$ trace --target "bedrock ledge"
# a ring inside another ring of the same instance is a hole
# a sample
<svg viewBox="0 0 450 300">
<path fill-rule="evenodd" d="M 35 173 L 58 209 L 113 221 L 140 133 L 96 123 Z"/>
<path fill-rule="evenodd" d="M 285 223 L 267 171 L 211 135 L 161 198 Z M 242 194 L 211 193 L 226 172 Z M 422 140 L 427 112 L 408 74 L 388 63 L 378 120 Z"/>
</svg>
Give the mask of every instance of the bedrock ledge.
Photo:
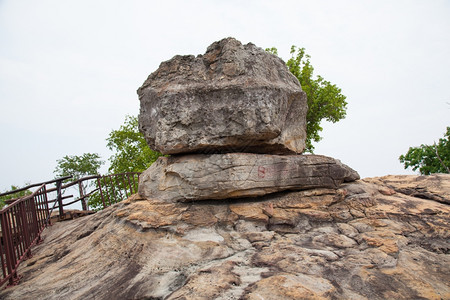
<svg viewBox="0 0 450 300">
<path fill-rule="evenodd" d="M 359 179 L 358 173 L 338 160 L 333 158 L 317 155 L 274 155 L 243 153 L 229 153 L 227 154 L 213 154 L 209 155 L 197 154 L 169 157 L 161 157 L 148 169 L 141 176 L 139 186 L 139 194 L 144 197 L 158 199 L 168 202 L 184 202 L 249 197 L 255 197 L 286 190 L 303 190 L 315 188 L 338 188 L 342 183 L 354 181 Z"/>
</svg>

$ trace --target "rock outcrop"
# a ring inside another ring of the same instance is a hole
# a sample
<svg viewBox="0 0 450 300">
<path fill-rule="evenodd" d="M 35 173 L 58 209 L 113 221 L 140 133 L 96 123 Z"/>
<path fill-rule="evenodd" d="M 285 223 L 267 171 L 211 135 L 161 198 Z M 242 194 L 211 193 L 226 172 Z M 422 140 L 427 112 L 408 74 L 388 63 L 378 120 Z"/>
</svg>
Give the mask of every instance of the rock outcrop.
<svg viewBox="0 0 450 300">
<path fill-rule="evenodd" d="M 314 188 L 338 188 L 342 182 L 360 179 L 359 175 L 353 170 L 334 159 L 321 156 L 298 156 L 305 148 L 307 101 L 298 81 L 290 72 L 281 59 L 251 44 L 244 45 L 231 37 L 212 44 L 203 56 L 176 56 L 171 60 L 161 63 L 159 69 L 152 73 L 138 91 L 141 107 L 139 118 L 139 127 L 150 147 L 163 153 L 177 155 L 171 158 L 161 157 L 140 177 L 139 195 L 169 202 L 180 202 L 243 197 L 254 197 L 285 190 L 300 190 Z"/>
<path fill-rule="evenodd" d="M 261 196 L 271 193 L 287 190 L 303 190 L 321 187 L 326 188 L 338 188 L 342 183 L 359 179 L 359 175 L 355 171 L 332 158 L 318 155 L 272 155 L 241 153 L 203 155 L 199 154 L 171 157 L 161 157 L 147 170 L 140 177 L 139 194 L 145 197 L 162 200 L 168 202 L 180 202 L 219 199 L 224 199 Z"/>
<path fill-rule="evenodd" d="M 0 299 L 342 299 L 450 299 L 450 227 L 450 206 L 444 202 L 448 201 L 450 175 L 400 176 L 366 179 L 344 184 L 338 189 L 324 188 L 272 194 L 257 198 L 183 203 L 170 203 L 142 198 L 136 195 L 93 215 L 75 220 L 56 224 L 44 231 L 44 242 L 33 250 L 34 257 L 21 264 L 19 272 L 23 277 L 19 285 L 0 291 Z M 410 193 L 414 190 L 427 190 L 446 201 L 437 201 Z"/>
<path fill-rule="evenodd" d="M 140 127 L 152 149 L 176 156 L 161 157 L 141 176 L 138 194 L 93 215 L 55 225 L 43 232 L 44 242 L 33 249 L 34 256 L 23 263 L 17 271 L 23 276 L 20 285 L 0 291 L 0 299 L 281 299 L 450 299 L 450 205 L 450 175 L 418 176 L 391 176 L 361 180 L 355 171 L 332 158 L 314 155 L 290 155 L 303 152 L 305 137 L 306 100 L 298 82 L 289 72 L 281 60 L 250 44 L 243 46 L 235 39 L 225 39 L 210 46 L 204 56 L 178 56 L 160 65 L 139 90 L 141 104 Z"/>
<path fill-rule="evenodd" d="M 140 129 L 143 133 L 150 147 L 165 154 L 193 153 L 246 152 L 281 154 L 301 153 L 305 147 L 306 129 L 306 114 L 307 110 L 306 97 L 298 81 L 290 72 L 283 61 L 274 55 L 268 53 L 252 44 L 243 45 L 232 37 L 211 44 L 204 55 L 194 56 L 177 56 L 160 64 L 160 68 L 151 74 L 138 91 L 141 106 L 139 118 Z"/>
</svg>

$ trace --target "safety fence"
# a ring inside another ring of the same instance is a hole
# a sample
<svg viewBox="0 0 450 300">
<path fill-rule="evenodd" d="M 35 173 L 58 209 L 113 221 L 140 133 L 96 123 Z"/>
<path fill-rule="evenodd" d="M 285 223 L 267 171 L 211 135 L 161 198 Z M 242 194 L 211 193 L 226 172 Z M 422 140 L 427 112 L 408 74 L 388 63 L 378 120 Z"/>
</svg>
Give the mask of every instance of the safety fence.
<svg viewBox="0 0 450 300">
<path fill-rule="evenodd" d="M 140 173 L 124 173 L 102 176 L 98 175 L 85 177 L 65 184 L 63 182 L 69 180 L 71 176 L 64 177 L 49 181 L 30 185 L 26 187 L 5 193 L 0 194 L 0 197 L 36 188 L 31 194 L 18 199 L 6 201 L 6 206 L 0 210 L 0 259 L 2 274 L 0 281 L 0 287 L 9 281 L 8 286 L 16 284 L 21 277 L 16 273 L 19 264 L 32 256 L 31 248 L 42 241 L 41 236 L 42 231 L 50 224 L 50 218 L 54 209 L 58 209 L 58 217 L 64 219 L 64 208 L 77 202 L 81 202 L 82 209 L 88 211 L 90 207 L 97 210 L 105 208 L 124 199 L 137 192 Z M 79 197 L 69 202 L 64 201 L 75 197 L 71 195 L 63 196 L 69 188 L 74 186 L 78 188 Z M 56 185 L 48 189 L 47 185 Z M 55 194 L 55 199 L 48 200 Z"/>
</svg>

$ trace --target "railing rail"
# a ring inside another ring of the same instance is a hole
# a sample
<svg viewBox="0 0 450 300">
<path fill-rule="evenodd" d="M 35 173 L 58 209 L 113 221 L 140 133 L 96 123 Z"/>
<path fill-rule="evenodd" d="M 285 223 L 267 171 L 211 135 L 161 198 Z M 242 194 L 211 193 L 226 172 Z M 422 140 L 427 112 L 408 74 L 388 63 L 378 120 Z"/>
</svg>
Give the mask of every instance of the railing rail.
<svg viewBox="0 0 450 300">
<path fill-rule="evenodd" d="M 11 191 L 2 193 L 1 192 L 0 196 L 4 196 L 27 190 L 34 187 L 39 187 L 45 184 L 45 185 L 58 182 L 59 181 L 63 182 L 62 181 L 72 178 L 72 176 L 64 176 L 66 177 L 62 177 L 43 182 L 31 184 L 26 186 L 22 188 L 15 189 Z M 52 190 L 48 190 L 49 193 Z"/>
<path fill-rule="evenodd" d="M 105 208 L 124 199 L 137 192 L 140 172 L 107 175 L 105 176 L 95 175 L 82 178 L 63 185 L 63 181 L 71 178 L 71 176 L 64 177 L 40 183 L 29 185 L 23 188 L 0 194 L 0 196 L 9 195 L 33 188 L 38 187 L 32 194 L 16 199 L 5 201 L 7 205 L 0 212 L 0 224 L 1 228 L 0 239 L 0 260 L 2 275 L 0 279 L 0 287 L 9 280 L 9 285 L 15 285 L 20 278 L 17 273 L 17 269 L 20 263 L 31 256 L 31 248 L 42 240 L 41 235 L 42 231 L 48 226 L 53 209 L 58 209 L 60 219 L 64 219 L 64 207 L 80 201 L 84 211 L 89 209 L 89 200 L 97 200 L 97 207 Z M 73 201 L 65 204 L 63 200 L 70 198 L 74 195 L 63 196 L 63 190 L 76 185 L 79 189 L 79 197 Z M 56 192 L 56 199 L 48 200 L 49 194 Z M 47 189 L 46 184 L 55 184 L 56 187 Z M 86 192 L 86 186 L 94 187 L 91 191 Z M 49 204 L 53 206 L 49 209 Z"/>
<path fill-rule="evenodd" d="M 0 211 L 1 235 L 2 244 L 0 247 L 0 256 L 3 276 L 0 282 L 2 286 L 7 280 L 11 284 L 16 283 L 19 279 L 17 273 L 17 269 L 20 263 L 27 258 L 31 257 L 31 247 L 41 241 L 41 233 L 47 224 L 49 211 L 45 184 L 42 184 L 33 194 L 24 197 L 7 206 Z"/>
<path fill-rule="evenodd" d="M 130 172 L 128 173 L 124 173 L 108 175 L 102 176 L 97 178 L 97 183 L 102 201 L 103 207 L 106 207 L 118 202 L 125 198 L 128 198 L 132 194 L 137 193 L 139 179 L 141 172 Z"/>
</svg>

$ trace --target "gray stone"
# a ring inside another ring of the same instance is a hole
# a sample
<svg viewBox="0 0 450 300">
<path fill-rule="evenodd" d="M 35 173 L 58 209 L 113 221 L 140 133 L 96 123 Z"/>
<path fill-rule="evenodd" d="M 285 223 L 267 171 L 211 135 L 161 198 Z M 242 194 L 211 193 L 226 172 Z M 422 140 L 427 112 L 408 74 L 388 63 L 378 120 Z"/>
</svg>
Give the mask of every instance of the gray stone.
<svg viewBox="0 0 450 300">
<path fill-rule="evenodd" d="M 168 202 L 176 202 L 261 196 L 267 194 L 285 190 L 298 190 L 316 188 L 338 188 L 341 183 L 359 179 L 358 173 L 337 160 L 329 157 L 314 155 L 268 155 L 248 153 L 230 153 L 226 154 L 214 154 L 208 155 L 198 154 L 170 157 L 161 157 L 148 169 L 141 175 L 139 186 L 139 194 L 146 197 L 162 200 Z"/>
<path fill-rule="evenodd" d="M 301 153 L 305 148 L 307 106 L 306 97 L 297 79 L 290 72 L 283 61 L 275 55 L 270 54 L 250 43 L 245 46 L 231 37 L 211 44 L 204 55 L 192 56 L 176 56 L 170 60 L 161 63 L 160 67 L 151 75 L 138 90 L 140 104 L 139 127 L 150 147 L 165 154 L 246 152 L 280 154 L 288 154 Z"/>
</svg>

